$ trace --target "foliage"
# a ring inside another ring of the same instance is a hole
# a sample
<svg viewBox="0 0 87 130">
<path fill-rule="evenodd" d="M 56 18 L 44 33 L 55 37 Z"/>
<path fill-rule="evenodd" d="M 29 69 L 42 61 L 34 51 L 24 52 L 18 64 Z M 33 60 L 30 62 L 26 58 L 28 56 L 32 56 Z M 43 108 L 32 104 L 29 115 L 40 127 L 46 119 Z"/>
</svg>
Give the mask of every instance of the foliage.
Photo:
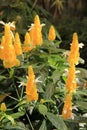
<svg viewBox="0 0 87 130">
<path fill-rule="evenodd" d="M 63 50 L 59 49 L 59 45 L 61 41 L 61 40 L 58 34 L 57 33 L 57 37 L 60 39 L 54 42 L 50 41 L 49 41 L 45 38 L 43 42 L 43 45 L 37 47 L 31 51 L 23 54 L 23 55 L 18 57 L 22 64 L 18 67 L 14 67 L 10 69 L 5 69 L 1 61 L 1 69 L 0 71 L 1 75 L 0 79 L 2 86 L 0 89 L 1 96 L 1 100 L 0 102 L 4 102 L 5 101 L 7 108 L 6 112 L 1 110 L 0 115 L 0 126 L 2 129 L 32 129 L 36 128 L 37 129 L 41 129 L 41 127 L 49 121 L 49 125 L 45 125 L 44 127 L 48 130 L 50 126 L 53 127 L 60 128 L 60 124 L 56 126 L 57 122 L 56 115 L 52 115 L 51 112 L 55 114 L 59 113 L 58 108 L 57 110 L 56 101 L 58 97 L 59 103 L 60 101 L 60 95 L 64 98 L 63 97 L 62 93 L 64 93 L 64 90 L 61 90 L 61 86 L 63 89 L 64 85 L 61 81 L 62 75 L 66 66 L 66 65 L 63 64 L 67 61 L 62 56 Z M 39 99 L 38 102 L 33 101 L 28 103 L 26 100 L 25 92 L 25 88 L 24 85 L 26 82 L 27 69 L 29 65 L 32 65 L 34 69 L 36 77 L 37 86 L 39 95 Z M 58 117 L 57 117 L 61 123 L 63 122 L 64 127 L 66 127 L 64 123 L 62 118 Z M 51 121 L 48 120 L 50 120 L 49 116 L 52 116 L 55 118 Z M 54 126 L 52 125 L 55 120 L 56 118 L 56 123 Z M 24 127 L 20 128 L 20 123 Z M 25 123 L 23 123 L 23 120 L 25 120 Z M 61 94 L 59 95 L 56 93 L 60 93 Z M 50 112 L 50 115 L 49 114 L 48 112 Z M 60 72 L 59 73 L 59 74 L 56 73 Z M 42 118 L 43 122 L 41 120 Z M 57 77 L 55 76 L 58 75 Z M 31 119 L 34 118 L 33 120 Z M 44 122 L 45 119 L 45 123 Z"/>
<path fill-rule="evenodd" d="M 5 0 L 1 0 L 0 9 L 0 20 L 3 20 L 5 22 L 14 21 L 16 22 L 17 30 L 21 35 L 24 35 L 27 30 L 28 30 L 28 26 L 30 26 L 30 23 L 33 22 L 33 18 L 34 18 L 36 14 L 40 14 L 40 12 L 42 13 L 44 17 L 46 17 L 50 15 L 50 13 L 44 9 L 42 7 L 38 6 L 34 0 L 26 0 L 26 3 L 25 0 L 15 0 L 17 1 L 13 0 L 7 0 L 9 1 Z"/>
<path fill-rule="evenodd" d="M 81 91 L 79 88 L 75 96 L 74 94 L 73 104 L 74 102 L 73 106 L 78 108 L 78 111 L 74 110 L 73 112 L 75 115 L 74 119 L 71 119 L 64 121 L 61 115 L 64 100 L 65 94 L 65 89 L 64 85 L 66 80 L 66 76 L 63 76 L 64 72 L 64 69 L 68 67 L 66 58 L 63 55 L 63 54 L 65 50 L 59 48 L 60 43 L 61 41 L 60 36 L 56 35 L 59 40 L 55 40 L 54 42 L 50 41 L 45 38 L 42 46 L 39 46 L 32 50 L 32 51 L 25 53 L 21 56 L 19 56 L 20 62 L 21 60 L 21 65 L 18 67 L 14 67 L 10 69 L 7 69 L 3 68 L 2 62 L 0 63 L 1 67 L 0 73 L 1 73 L 0 79 L 0 83 L 2 87 L 0 89 L 1 97 L 1 102 L 5 102 L 7 107 L 7 111 L 0 111 L 0 125 L 1 129 L 12 130 L 10 129 L 25 130 L 29 129 L 36 130 L 44 130 L 55 129 L 53 128 L 60 130 L 62 126 L 62 130 L 68 130 L 68 129 L 72 130 L 78 126 L 78 128 L 80 128 L 79 123 L 86 123 L 87 118 L 82 115 L 86 114 L 86 101 L 85 97 L 87 96 L 86 90 L 87 91 L 85 88 L 81 88 Z M 27 69 L 29 65 L 33 66 L 36 78 L 37 85 L 39 96 L 39 100 L 37 101 L 26 102 L 25 88 L 24 85 L 26 82 Z M 83 127 L 86 128 L 86 125 Z M 71 126 L 69 125 L 72 124 Z"/>
</svg>

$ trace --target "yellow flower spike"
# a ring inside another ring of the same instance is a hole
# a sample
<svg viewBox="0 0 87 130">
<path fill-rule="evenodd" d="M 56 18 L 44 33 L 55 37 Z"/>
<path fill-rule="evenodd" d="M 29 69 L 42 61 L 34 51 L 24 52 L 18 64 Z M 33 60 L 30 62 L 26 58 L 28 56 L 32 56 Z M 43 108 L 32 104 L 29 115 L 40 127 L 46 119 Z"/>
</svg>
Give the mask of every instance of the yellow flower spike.
<svg viewBox="0 0 87 130">
<path fill-rule="evenodd" d="M 15 36 L 14 40 L 14 44 L 15 52 L 17 56 L 22 54 L 22 50 L 20 38 L 18 33 L 16 33 Z"/>
<path fill-rule="evenodd" d="M 30 43 L 30 36 L 28 32 L 25 34 L 25 38 L 23 48 L 23 52 L 27 52 L 31 50 L 32 50 L 32 45 Z"/>
<path fill-rule="evenodd" d="M 55 40 L 56 36 L 55 30 L 53 26 L 51 25 L 50 29 L 49 30 L 48 36 L 48 40 L 53 41 Z"/>
<path fill-rule="evenodd" d="M 72 96 L 73 95 L 67 94 L 65 98 L 64 104 L 63 108 L 62 115 L 64 119 L 67 119 L 72 117 Z"/>
<path fill-rule="evenodd" d="M 20 64 L 20 61 L 16 59 L 16 55 L 15 50 L 13 44 L 13 38 L 11 33 L 10 26 L 9 24 L 5 24 L 4 27 L 4 35 L 2 44 L 4 48 L 3 53 L 2 59 L 3 57 L 2 61 L 3 59 L 3 64 L 5 68 L 10 68 L 16 66 Z"/>
<path fill-rule="evenodd" d="M 7 108 L 5 103 L 1 103 L 0 110 L 4 112 L 5 112 Z"/>
<path fill-rule="evenodd" d="M 26 86 L 26 91 L 27 101 L 39 100 L 38 99 L 38 95 L 36 85 L 35 77 L 34 72 L 32 66 L 29 66 L 28 71 L 28 78 Z"/>
<path fill-rule="evenodd" d="M 78 37 L 77 33 L 74 33 L 73 36 L 73 38 L 71 46 L 70 54 L 68 58 L 69 65 L 70 63 L 71 65 L 72 60 L 74 64 L 78 64 L 79 57 L 80 55 L 79 50 L 79 46 Z"/>
<path fill-rule="evenodd" d="M 15 60 L 13 59 L 17 59 L 16 58 L 14 47 L 12 43 L 12 38 L 10 30 L 10 25 L 6 24 L 5 25 L 5 37 L 4 50 L 4 60 L 7 62 L 12 62 Z"/>
<path fill-rule="evenodd" d="M 31 40 L 32 43 L 34 47 L 38 45 L 42 45 L 43 40 L 42 38 L 42 34 L 41 30 L 42 32 L 42 27 L 40 23 L 40 20 L 38 15 L 36 15 L 34 21 L 34 25 L 30 28 L 30 32 L 29 32 Z"/>
<path fill-rule="evenodd" d="M 76 82 L 75 69 L 75 64 L 74 66 L 73 61 L 70 67 L 69 67 L 67 80 L 66 81 L 66 88 L 67 92 L 72 93 L 74 93 L 76 90 Z"/>
</svg>

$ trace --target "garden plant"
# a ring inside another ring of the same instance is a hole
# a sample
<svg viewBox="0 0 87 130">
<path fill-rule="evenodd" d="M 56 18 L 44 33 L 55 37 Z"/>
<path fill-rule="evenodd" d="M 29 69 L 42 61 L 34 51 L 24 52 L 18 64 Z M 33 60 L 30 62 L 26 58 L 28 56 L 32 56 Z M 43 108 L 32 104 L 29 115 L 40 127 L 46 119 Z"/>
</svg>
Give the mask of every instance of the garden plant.
<svg viewBox="0 0 87 130">
<path fill-rule="evenodd" d="M 27 31 L 23 30 L 23 33 L 16 30 L 20 30 L 16 25 L 15 21 L 6 23 L 0 20 L 0 24 L 2 27 L 2 31 L 0 34 L 0 93 L 0 130 L 62 130 L 87 130 L 87 81 L 81 77 L 82 68 L 78 67 L 79 63 L 81 64 L 83 60 L 80 56 L 80 50 L 85 45 L 79 42 L 79 36 L 76 32 L 72 33 L 72 37 L 69 51 L 60 48 L 62 40 L 59 34 L 57 29 L 52 25 L 47 26 L 46 24 L 41 21 L 39 15 L 35 14 L 33 21 L 28 27 Z M 22 39 L 21 37 L 20 33 L 22 35 Z"/>
</svg>

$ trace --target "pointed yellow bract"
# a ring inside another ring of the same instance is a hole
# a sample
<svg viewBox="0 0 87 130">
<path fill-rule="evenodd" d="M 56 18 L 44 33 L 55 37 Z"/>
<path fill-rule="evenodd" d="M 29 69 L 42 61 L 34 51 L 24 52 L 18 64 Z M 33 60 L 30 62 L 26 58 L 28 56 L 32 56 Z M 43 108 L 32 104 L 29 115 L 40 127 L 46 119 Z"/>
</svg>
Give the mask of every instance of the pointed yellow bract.
<svg viewBox="0 0 87 130">
<path fill-rule="evenodd" d="M 40 20 L 38 15 L 36 15 L 34 21 L 34 25 L 30 28 L 30 32 L 29 32 L 32 45 L 35 47 L 37 45 L 42 45 L 42 40 L 43 42 L 42 38 L 42 34 L 41 30 L 42 32 L 42 27 L 40 23 Z"/>
<path fill-rule="evenodd" d="M 55 40 L 56 36 L 55 30 L 53 26 L 51 25 L 50 29 L 49 30 L 48 36 L 48 40 L 53 41 Z"/>
<path fill-rule="evenodd" d="M 72 116 L 72 96 L 69 94 L 67 94 L 65 98 L 64 105 L 62 113 L 63 118 L 66 119 L 73 117 Z"/>
<path fill-rule="evenodd" d="M 79 46 L 78 37 L 77 33 L 74 33 L 73 36 L 73 38 L 71 46 L 70 54 L 68 58 L 69 65 L 70 64 L 72 63 L 70 62 L 74 62 L 74 64 L 78 64 L 79 56 L 80 56 L 79 51 Z"/>
<path fill-rule="evenodd" d="M 18 33 L 15 34 L 14 42 L 14 46 L 15 52 L 17 56 L 22 54 L 22 50 L 20 38 Z"/>
<path fill-rule="evenodd" d="M 34 21 L 35 26 L 40 26 L 40 19 L 38 15 L 36 15 Z"/>
<path fill-rule="evenodd" d="M 32 50 L 32 45 L 30 43 L 30 36 L 28 32 L 25 34 L 25 38 L 23 48 L 23 52 L 27 52 L 31 50 Z"/>
<path fill-rule="evenodd" d="M 10 25 L 9 24 L 5 24 L 4 26 L 4 30 L 5 40 L 5 46 L 7 46 L 11 44 L 12 44 L 12 36 L 10 28 Z"/>
<path fill-rule="evenodd" d="M 35 77 L 34 72 L 32 66 L 29 66 L 28 71 L 28 78 L 26 86 L 26 91 L 27 101 L 39 100 L 38 99 L 38 95 L 36 85 Z"/>
<path fill-rule="evenodd" d="M 5 38 L 6 37 L 2 36 L 2 40 L 0 46 L 0 59 L 2 59 L 3 61 L 4 57 L 4 50 Z"/>
<path fill-rule="evenodd" d="M 1 111 L 5 112 L 7 108 L 5 103 L 1 103 L 0 108 Z"/>
<path fill-rule="evenodd" d="M 75 65 L 72 63 L 70 67 L 69 67 L 67 80 L 66 81 L 66 89 L 68 93 L 72 93 L 76 91 L 76 82 L 75 69 Z"/>
</svg>

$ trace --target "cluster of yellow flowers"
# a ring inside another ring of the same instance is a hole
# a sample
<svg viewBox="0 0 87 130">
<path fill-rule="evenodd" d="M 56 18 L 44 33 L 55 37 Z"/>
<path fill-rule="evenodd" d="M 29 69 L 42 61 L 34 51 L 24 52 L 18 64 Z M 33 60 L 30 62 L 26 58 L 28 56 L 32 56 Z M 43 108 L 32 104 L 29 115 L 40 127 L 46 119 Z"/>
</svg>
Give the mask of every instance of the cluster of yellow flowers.
<svg viewBox="0 0 87 130">
<path fill-rule="evenodd" d="M 32 24 L 32 25 L 28 31 L 29 32 L 26 32 L 24 40 L 24 44 L 21 44 L 20 38 L 18 33 L 13 32 L 12 33 L 13 29 L 10 25 L 11 24 L 4 24 L 4 36 L 2 36 L 2 40 L 0 46 L 0 59 L 4 60 L 3 61 L 3 64 L 5 68 L 10 68 L 15 66 L 20 65 L 20 61 L 17 58 L 17 56 L 22 54 L 24 52 L 28 52 L 34 48 L 38 45 L 42 45 L 43 41 L 42 34 L 42 24 L 40 24 L 40 20 L 38 15 L 36 15 L 34 20 L 34 24 Z M 56 36 L 55 31 L 53 26 L 51 26 L 49 30 L 48 36 L 48 40 L 52 40 L 51 41 L 55 40 Z"/>
<path fill-rule="evenodd" d="M 43 41 L 42 34 L 42 26 L 43 26 L 40 22 L 39 16 L 37 15 L 36 15 L 34 20 L 34 24 L 31 25 L 30 29 L 26 32 L 24 40 L 24 42 L 22 45 L 19 34 L 16 32 L 15 34 L 15 27 L 14 23 L 13 26 L 8 23 L 4 24 L 4 36 L 2 36 L 2 40 L 0 46 L 0 58 L 3 62 L 3 66 L 6 68 L 10 68 L 20 65 L 20 61 L 19 61 L 17 56 L 21 55 L 26 52 L 29 52 L 30 51 L 38 45 L 42 45 Z M 28 79 L 26 85 L 26 91 L 27 101 L 38 100 L 38 97 L 36 85 L 34 72 L 32 66 L 29 66 L 28 71 Z M 52 25 L 49 30 L 48 36 L 48 40 L 52 41 L 55 40 L 56 36 L 54 27 Z M 1 23 L 3 23 L 2 21 Z"/>
<path fill-rule="evenodd" d="M 78 64 L 79 56 L 79 46 L 77 33 L 74 33 L 73 36 L 73 38 L 71 46 L 70 54 L 68 58 L 68 62 L 70 66 L 68 70 L 68 76 L 66 82 L 66 89 L 67 93 L 65 99 L 64 105 L 62 113 L 63 117 L 67 119 L 67 118 L 71 118 L 72 116 L 72 95 L 76 90 L 76 85 L 77 87 L 76 82 L 76 78 L 75 71 L 76 73 L 75 69 L 75 65 Z"/>
<path fill-rule="evenodd" d="M 0 59 L 4 60 L 3 61 L 3 64 L 5 68 L 11 68 L 12 67 L 20 64 L 20 62 L 17 58 L 16 53 L 15 47 L 14 47 L 15 42 L 14 41 L 16 40 L 13 41 L 13 38 L 11 33 L 10 26 L 7 24 L 5 24 L 4 28 L 5 32 L 4 30 L 4 36 L 2 37 L 2 41 L 0 47 Z M 18 41 L 16 44 L 17 44 L 18 48 L 20 45 L 18 47 Z M 20 53 L 17 54 L 18 56 L 19 54 Z M 14 42 L 14 45 L 13 43 L 13 42 Z"/>
</svg>

